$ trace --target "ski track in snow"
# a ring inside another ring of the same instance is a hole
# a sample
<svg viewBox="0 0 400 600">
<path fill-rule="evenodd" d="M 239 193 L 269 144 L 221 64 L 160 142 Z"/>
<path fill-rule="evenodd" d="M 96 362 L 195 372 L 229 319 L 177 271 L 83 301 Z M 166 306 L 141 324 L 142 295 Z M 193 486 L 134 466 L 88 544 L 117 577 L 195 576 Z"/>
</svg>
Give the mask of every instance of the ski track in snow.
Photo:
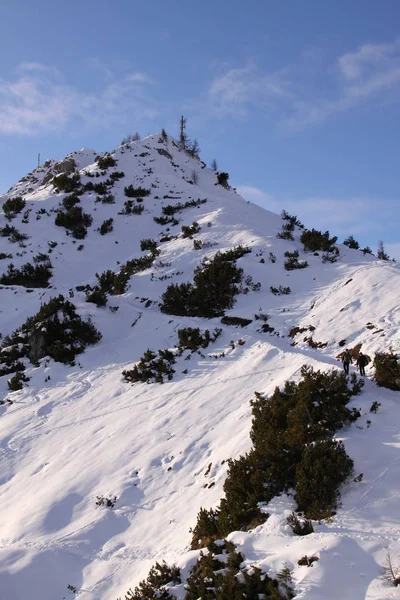
<svg viewBox="0 0 400 600">
<path fill-rule="evenodd" d="M 303 251 L 297 230 L 295 242 L 275 238 L 283 223 L 282 218 L 244 200 L 234 192 L 215 185 L 217 176 L 168 142 L 173 161 L 157 153 L 158 136 L 152 136 L 113 153 L 126 176 L 112 187 L 116 205 L 95 203 L 95 194 L 85 194 L 80 203 L 94 217 L 81 253 L 63 228 L 54 227 L 54 214 L 35 216 L 38 208 L 55 209 L 66 194 L 55 194 L 52 185 L 41 185 L 45 169 L 35 171 L 38 182 L 19 182 L 2 199 L 23 195 L 31 212 L 27 225 L 19 215 L 10 223 L 30 236 L 23 250 L 0 237 L 0 251 L 14 254 L 12 261 L 18 268 L 39 252 L 47 252 L 50 239 L 58 243 L 50 255 L 53 265 L 52 289 L 27 291 L 21 287 L 1 286 L 0 329 L 5 336 L 39 310 L 41 304 L 61 292 L 67 299 L 76 285 L 95 284 L 95 275 L 141 254 L 139 240 L 158 237 L 167 230 L 153 221 L 165 205 L 205 197 L 208 203 L 176 213 L 181 222 L 168 233 L 179 234 L 181 226 L 197 221 L 202 228 L 196 239 L 216 245 L 193 251 L 193 240 L 181 238 L 159 244 L 161 251 L 152 268 L 132 277 L 126 294 L 108 299 L 117 312 L 86 303 L 84 293 L 74 292 L 72 299 L 82 317 L 90 316 L 104 338 L 77 358 L 74 368 L 44 359 L 39 367 L 28 366 L 29 387 L 7 395 L 7 376 L 0 378 L 0 393 L 14 402 L 1 406 L 0 487 L 2 502 L 0 537 L 0 600 L 61 600 L 73 596 L 66 585 L 74 585 L 81 600 L 115 600 L 142 579 L 157 559 L 178 564 L 186 574 L 198 552 L 189 552 L 190 528 L 195 525 L 198 509 L 215 506 L 222 496 L 228 460 L 250 449 L 251 399 L 255 391 L 269 393 L 290 378 L 298 378 L 303 364 L 322 369 L 337 367 L 341 340 L 351 347 L 360 342 L 368 355 L 387 349 L 400 350 L 399 267 L 339 245 L 341 256 L 336 264 L 323 264 L 320 257 Z M 330 522 L 315 523 L 315 532 L 303 539 L 293 535 L 285 520 L 295 505 L 292 497 L 277 497 L 268 505 L 269 521 L 250 532 L 235 532 L 230 535 L 250 565 L 257 565 L 272 576 L 286 563 L 292 568 L 297 600 L 383 600 L 400 597 L 400 589 L 390 587 L 380 574 L 387 550 L 399 557 L 400 537 L 398 476 L 400 465 L 400 394 L 374 386 L 369 365 L 364 391 L 351 402 L 361 409 L 362 417 L 351 427 L 337 433 L 355 463 L 355 474 L 363 473 L 363 481 L 344 486 L 341 507 Z M 219 319 L 181 318 L 160 313 L 157 303 L 168 284 L 191 281 L 194 269 L 204 257 L 240 244 L 251 246 L 252 252 L 238 261 L 245 275 L 262 284 L 261 291 L 238 295 L 230 314 L 253 319 L 255 314 L 266 313 L 277 335 L 260 333 L 257 319 L 244 329 L 222 326 Z M 163 384 L 124 384 L 120 373 L 138 360 L 146 349 L 173 348 L 180 327 L 223 328 L 222 336 L 199 356 L 177 358 L 174 380 Z M 117 216 L 126 198 L 122 189 L 130 183 L 152 189 L 142 215 Z M 283 267 L 284 251 L 296 249 L 310 264 L 306 270 L 286 272 Z M 84 149 L 74 155 L 84 183 L 89 180 L 84 171 L 96 173 L 95 152 Z M 113 510 L 95 506 L 98 495 L 119 497 Z M 310 568 L 297 566 L 298 558 L 316 553 L 320 560 Z M 96 230 L 107 218 L 114 217 L 114 231 L 102 237 Z M 290 285 L 291 295 L 273 296 L 268 288 Z M 318 351 L 308 347 L 305 336 L 328 345 Z M 291 328 L 312 326 L 316 329 L 289 338 Z M 199 175 L 199 185 L 188 184 L 193 168 Z M 382 403 L 376 415 L 368 412 L 373 400 Z M 269 252 L 276 254 L 276 263 L 269 262 Z M 183 599 L 182 589 L 176 591 L 179 600 Z M 146 299 L 156 302 L 146 308 Z M 0 213 L 1 227 L 7 222 Z"/>
</svg>

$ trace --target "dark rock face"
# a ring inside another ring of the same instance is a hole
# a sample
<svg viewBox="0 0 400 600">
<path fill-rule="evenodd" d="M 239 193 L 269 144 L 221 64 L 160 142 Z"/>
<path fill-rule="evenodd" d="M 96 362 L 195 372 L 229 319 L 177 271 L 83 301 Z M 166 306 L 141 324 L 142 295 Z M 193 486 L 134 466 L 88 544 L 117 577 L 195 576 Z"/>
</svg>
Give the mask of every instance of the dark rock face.
<svg viewBox="0 0 400 600">
<path fill-rule="evenodd" d="M 35 365 L 42 358 L 47 355 L 46 348 L 46 337 L 44 332 L 40 331 L 33 331 L 29 338 L 29 351 L 28 356 L 31 362 Z"/>
</svg>

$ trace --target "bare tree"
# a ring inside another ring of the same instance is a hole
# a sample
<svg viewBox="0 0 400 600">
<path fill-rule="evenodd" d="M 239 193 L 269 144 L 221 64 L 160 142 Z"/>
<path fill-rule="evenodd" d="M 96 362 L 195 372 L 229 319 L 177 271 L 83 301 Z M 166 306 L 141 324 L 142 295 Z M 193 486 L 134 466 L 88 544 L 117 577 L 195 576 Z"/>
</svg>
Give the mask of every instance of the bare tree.
<svg viewBox="0 0 400 600">
<path fill-rule="evenodd" d="M 200 148 L 197 139 L 194 139 L 193 142 L 187 141 L 186 148 L 191 157 L 198 158 L 199 158 Z"/>
<path fill-rule="evenodd" d="M 191 174 L 191 180 L 196 186 L 198 183 L 198 174 L 194 169 Z"/>
<path fill-rule="evenodd" d="M 211 161 L 210 167 L 215 173 L 218 169 L 218 167 L 216 159 L 215 158 Z"/>
<path fill-rule="evenodd" d="M 384 248 L 383 241 L 379 241 L 378 243 L 377 256 L 379 259 L 384 260 L 390 260 L 390 258 L 388 254 L 386 253 Z"/>
<path fill-rule="evenodd" d="M 400 585 L 400 567 L 393 565 L 389 549 L 388 551 L 383 569 L 383 573 L 386 580 L 393 584 L 396 587 Z"/>
<path fill-rule="evenodd" d="M 139 141 L 141 138 L 140 134 L 137 132 L 133 134 L 129 134 L 124 138 L 123 139 L 121 143 L 123 145 L 127 145 L 135 141 Z"/>
</svg>

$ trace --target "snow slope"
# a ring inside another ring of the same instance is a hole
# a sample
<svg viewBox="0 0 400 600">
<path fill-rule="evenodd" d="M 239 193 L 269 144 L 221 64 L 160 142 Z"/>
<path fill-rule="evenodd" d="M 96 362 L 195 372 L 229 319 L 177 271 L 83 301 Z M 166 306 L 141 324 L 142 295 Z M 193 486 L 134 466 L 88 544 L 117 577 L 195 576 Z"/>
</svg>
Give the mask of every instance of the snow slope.
<svg viewBox="0 0 400 600">
<path fill-rule="evenodd" d="M 0 332 L 10 333 L 38 310 L 42 302 L 60 293 L 74 302 L 81 316 L 90 316 L 104 338 L 80 356 L 75 368 L 43 359 L 39 367 L 28 366 L 29 386 L 18 392 L 7 393 L 7 376 L 0 378 L 0 394 L 14 402 L 1 406 L 0 484 L 1 499 L 0 556 L 0 600 L 58 600 L 75 596 L 66 586 L 75 586 L 82 600 L 115 600 L 144 577 L 155 560 L 175 562 L 187 572 L 198 552 L 187 552 L 198 508 L 215 506 L 221 497 L 227 458 L 236 457 L 250 448 L 251 399 L 255 391 L 269 393 L 290 378 L 297 378 L 304 363 L 324 370 L 336 365 L 342 339 L 350 346 L 361 343 L 366 354 L 389 349 L 400 350 L 399 267 L 340 245 L 340 259 L 333 265 L 303 251 L 297 230 L 295 242 L 275 238 L 283 223 L 281 217 L 243 200 L 239 195 L 216 184 L 216 175 L 169 140 L 166 145 L 156 135 L 114 150 L 117 166 L 100 175 L 94 152 L 86 149 L 72 154 L 83 181 L 103 182 L 114 169 L 126 173 L 111 190 L 117 203 L 108 205 L 96 202 L 96 193 L 85 193 L 80 203 L 94 218 L 85 240 L 75 240 L 54 223 L 55 211 L 65 194 L 56 194 L 51 179 L 55 164 L 52 160 L 12 188 L 0 200 L 22 195 L 30 212 L 26 219 L 20 214 L 10 223 L 29 236 L 23 248 L 0 236 L 0 252 L 13 254 L 12 261 L 18 268 L 40 252 L 48 253 L 48 241 L 58 242 L 50 254 L 54 269 L 50 288 L 30 291 L 18 286 L 1 286 Z M 400 597 L 400 592 L 383 580 L 380 569 L 388 547 L 394 557 L 399 552 L 398 481 L 400 454 L 400 395 L 367 382 L 362 394 L 353 400 L 364 415 L 355 425 L 339 433 L 364 480 L 344 487 L 342 508 L 330 523 L 315 523 L 315 533 L 303 538 L 293 536 L 285 521 L 295 502 L 289 497 L 276 498 L 268 507 L 271 516 L 265 524 L 248 533 L 236 532 L 230 536 L 251 563 L 274 575 L 286 561 L 294 570 L 296 598 L 334 600 L 380 600 Z M 245 330 L 221 325 L 220 320 L 176 317 L 160 313 L 157 301 L 170 283 L 191 281 L 194 269 L 204 257 L 242 243 L 253 250 L 237 262 L 262 289 L 239 295 L 230 315 L 254 319 L 254 314 L 267 313 L 275 334 L 261 333 L 256 319 Z M 178 358 L 174 380 L 163 384 L 125 384 L 120 373 L 139 359 L 146 349 L 171 348 L 177 343 L 177 328 L 186 327 L 223 328 L 222 336 L 200 356 Z M 127 292 L 108 301 L 118 312 L 90 304 L 75 286 L 96 283 L 95 275 L 141 254 L 140 239 L 158 239 L 167 233 L 178 238 L 157 244 L 161 252 L 151 268 L 132 277 Z M 125 202 L 124 185 L 151 189 L 142 215 L 119 215 Z M 164 206 L 201 198 L 208 202 L 176 213 L 180 225 L 164 227 L 154 222 Z M 284 251 L 296 249 L 310 263 L 307 269 L 288 272 L 283 269 Z M 314 326 L 313 339 L 328 345 L 321 349 L 311 349 L 301 333 L 293 340 L 288 334 L 293 327 Z M 194 251 L 193 240 L 180 236 L 181 227 L 197 221 L 202 229 L 195 237 L 210 247 Z M 297 566 L 297 560 L 305 554 L 317 554 L 321 560 L 311 568 Z M 95 506 L 98 495 L 118 497 L 114 510 Z M 107 219 L 114 218 L 114 231 L 102 237 L 96 229 Z M 274 297 L 269 287 L 290 286 L 292 294 Z M 382 403 L 377 415 L 368 411 L 374 400 Z M 10 259 L 0 261 L 4 273 Z M 7 223 L 0 213 L 0 228 Z M 196 171 L 198 184 L 190 183 Z M 181 586 L 176 595 L 183 598 Z"/>
</svg>

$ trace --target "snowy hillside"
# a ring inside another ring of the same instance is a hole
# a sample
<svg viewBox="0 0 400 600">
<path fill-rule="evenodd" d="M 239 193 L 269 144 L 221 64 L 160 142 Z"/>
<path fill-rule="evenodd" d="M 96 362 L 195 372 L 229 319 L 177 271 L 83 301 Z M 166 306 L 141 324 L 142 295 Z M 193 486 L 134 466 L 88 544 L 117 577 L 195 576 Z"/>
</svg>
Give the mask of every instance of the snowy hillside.
<svg viewBox="0 0 400 600">
<path fill-rule="evenodd" d="M 223 494 L 228 461 L 250 450 L 251 405 L 255 391 L 267 395 L 287 380 L 298 380 L 304 363 L 322 370 L 341 366 L 336 357 L 344 348 L 362 344 L 362 350 L 372 358 L 377 351 L 400 351 L 400 268 L 340 244 L 337 262 L 322 262 L 323 252 L 305 252 L 296 226 L 293 240 L 276 238 L 285 222 L 281 217 L 244 200 L 233 189 L 218 184 L 218 175 L 169 139 L 157 135 L 120 147 L 102 158 L 86 148 L 57 163 L 49 161 L 0 196 L 0 205 L 19 196 L 26 204 L 12 215 L 0 214 L 0 274 L 6 274 L 11 262 L 20 273 L 26 264 L 50 266 L 49 288 L 5 283 L 1 286 L 0 330 L 3 337 L 11 334 L 51 299 L 61 294 L 72 303 L 83 320 L 89 317 L 103 338 L 77 356 L 74 367 L 43 357 L 35 364 L 22 357 L 27 379 L 21 390 L 8 391 L 9 374 L 0 377 L 1 419 L 0 476 L 2 503 L 0 537 L 0 600 L 58 600 L 75 597 L 84 600 L 117 600 L 144 578 L 156 560 L 177 564 L 186 578 L 200 551 L 189 549 L 198 509 L 216 506 Z M 268 506 L 269 520 L 252 530 L 229 535 L 249 565 L 257 566 L 273 578 L 286 562 L 293 571 L 294 598 L 312 600 L 380 600 L 400 597 L 400 591 L 381 576 L 388 548 L 395 562 L 400 550 L 398 467 L 400 456 L 400 393 L 375 386 L 369 364 L 364 390 L 350 404 L 361 409 L 361 418 L 338 433 L 355 464 L 354 475 L 363 474 L 361 482 L 351 480 L 342 490 L 342 506 L 330 520 L 314 521 L 314 533 L 300 538 L 293 534 L 285 519 L 296 506 L 292 496 L 277 496 Z M 241 245 L 251 250 L 236 261 L 243 270 L 243 285 L 227 315 L 252 320 L 245 328 L 222 324 L 220 317 L 173 316 L 160 310 L 161 297 L 170 284 L 192 283 L 194 270 L 205 258 Z M 178 328 L 223 329 L 218 339 L 199 353 L 178 355 L 172 380 L 161 383 L 126 383 L 121 373 L 137 363 L 146 350 L 173 349 L 178 343 Z M 150 255 L 142 240 L 157 242 L 148 267 L 131 274 L 123 294 L 108 295 L 105 307 L 86 300 L 103 272 L 117 272 L 129 261 Z M 61 212 L 68 213 L 68 206 L 82 208 L 85 231 L 54 224 Z M 285 270 L 285 253 L 297 251 L 308 268 Z M 320 558 L 311 568 L 296 563 L 305 554 Z M 118 499 L 112 509 L 95 503 L 101 497 Z M 369 413 L 372 402 L 382 403 L 377 413 Z M 111 230 L 102 235 L 99 230 L 107 220 Z M 183 600 L 183 585 L 171 591 Z M 193 234 L 181 230 L 196 223 Z M 290 293 L 273 294 L 280 286 Z M 262 315 L 269 315 L 264 330 Z M 77 186 L 62 192 L 63 185 Z"/>
</svg>

